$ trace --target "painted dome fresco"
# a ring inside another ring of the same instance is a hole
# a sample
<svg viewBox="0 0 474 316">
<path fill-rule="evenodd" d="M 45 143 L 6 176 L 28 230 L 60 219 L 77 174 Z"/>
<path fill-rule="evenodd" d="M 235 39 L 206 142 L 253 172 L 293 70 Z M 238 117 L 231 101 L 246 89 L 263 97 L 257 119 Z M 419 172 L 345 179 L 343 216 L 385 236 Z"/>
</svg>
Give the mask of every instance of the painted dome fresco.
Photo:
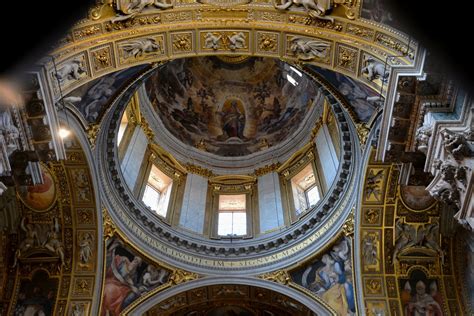
<svg viewBox="0 0 474 316">
<path fill-rule="evenodd" d="M 289 139 L 298 129 L 311 108 L 318 93 L 317 85 L 310 77 L 278 59 L 252 57 L 241 60 L 224 57 L 200 57 L 174 60 L 154 72 L 145 84 L 149 99 L 157 116 L 165 128 L 177 139 L 187 145 L 204 149 L 209 153 L 225 157 L 245 156 L 269 148 Z"/>
</svg>

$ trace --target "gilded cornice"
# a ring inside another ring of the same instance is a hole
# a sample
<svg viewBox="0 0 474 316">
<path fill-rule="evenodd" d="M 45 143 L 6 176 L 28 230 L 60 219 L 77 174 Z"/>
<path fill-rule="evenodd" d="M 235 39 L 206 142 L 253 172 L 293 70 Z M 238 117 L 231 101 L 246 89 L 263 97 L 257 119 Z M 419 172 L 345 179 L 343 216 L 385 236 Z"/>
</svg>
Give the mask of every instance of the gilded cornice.
<svg viewBox="0 0 474 316">
<path fill-rule="evenodd" d="M 274 163 L 267 165 L 264 166 L 255 170 L 254 173 L 255 177 L 259 177 L 269 173 L 274 172 L 281 166 L 281 163 L 277 162 L 278 163 Z"/>
<path fill-rule="evenodd" d="M 189 163 L 184 166 L 185 167 L 187 172 L 199 175 L 206 178 L 210 178 L 216 175 L 210 170 L 197 165 L 191 164 Z"/>
<path fill-rule="evenodd" d="M 315 157 L 314 152 L 315 144 L 311 141 L 304 146 L 296 152 L 284 163 L 276 170 L 277 172 L 283 174 L 284 178 L 288 178 L 292 176 L 301 169 L 302 166 L 306 165 L 309 161 L 313 161 Z"/>
<path fill-rule="evenodd" d="M 227 55 L 232 54 L 275 57 L 296 61 L 302 61 L 344 73 L 376 89 L 380 88 L 380 82 L 368 79 L 364 72 L 365 60 L 370 57 L 383 64 L 387 59 L 390 66 L 413 64 L 418 44 L 409 41 L 406 36 L 386 27 L 360 20 L 356 17 L 352 20 L 346 17 L 342 8 L 337 8 L 331 16 L 334 21 L 317 18 L 308 18 L 308 14 L 300 10 L 276 10 L 272 3 L 253 3 L 225 8 L 192 2 L 176 4 L 173 8 L 164 10 L 148 7 L 140 13 L 121 21 L 113 20 L 117 16 L 109 3 L 91 10 L 90 19 L 84 20 L 76 25 L 52 53 L 59 70 L 71 63 L 77 63 L 83 71 L 75 79 L 62 81 L 61 88 L 64 95 L 75 88 L 104 74 L 136 65 L 185 57 L 222 54 Z M 298 45 L 305 45 L 309 41 L 327 44 L 327 54 L 323 56 L 305 55 Z M 124 53 L 124 48 L 131 44 L 138 45 L 139 41 L 148 41 L 149 48 L 141 53 L 131 56 Z M 59 89 L 53 77 L 49 79 L 54 88 L 54 94 L 59 97 Z M 48 73 L 54 73 L 52 62 L 46 60 L 45 65 Z M 212 38 L 207 34 L 212 34 L 216 43 L 212 44 Z"/>
<path fill-rule="evenodd" d="M 279 283 L 285 285 L 287 285 L 290 281 L 291 283 L 291 278 L 288 272 L 284 270 L 277 270 L 277 271 L 266 273 L 260 276 L 259 277 L 265 280 Z"/>
</svg>

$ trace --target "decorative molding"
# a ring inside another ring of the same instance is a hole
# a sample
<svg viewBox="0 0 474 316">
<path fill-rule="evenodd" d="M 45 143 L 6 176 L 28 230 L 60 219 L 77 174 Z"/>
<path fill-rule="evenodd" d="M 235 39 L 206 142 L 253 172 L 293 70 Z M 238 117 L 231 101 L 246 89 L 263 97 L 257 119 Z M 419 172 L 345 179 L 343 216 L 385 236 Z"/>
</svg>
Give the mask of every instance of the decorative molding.
<svg viewBox="0 0 474 316">
<path fill-rule="evenodd" d="M 206 178 L 210 178 L 215 176 L 213 172 L 210 170 L 197 165 L 189 164 L 189 163 L 184 166 L 187 172 L 199 175 Z"/>
<path fill-rule="evenodd" d="M 278 163 L 273 163 L 269 165 L 266 165 L 263 167 L 256 169 L 253 174 L 256 176 L 254 177 L 260 177 L 266 174 L 277 171 L 278 169 L 281 165 L 281 163 L 277 162 Z"/>
<path fill-rule="evenodd" d="M 100 124 L 92 124 L 88 126 L 86 130 L 88 140 L 89 140 L 92 150 L 95 146 L 95 143 L 98 135 L 100 131 Z"/>
<path fill-rule="evenodd" d="M 353 207 L 347 218 L 342 227 L 342 230 L 345 236 L 351 236 L 354 234 L 355 224 L 354 214 L 355 212 L 355 207 Z"/>
<path fill-rule="evenodd" d="M 182 283 L 191 281 L 195 280 L 199 278 L 199 275 L 195 273 L 178 269 L 173 272 L 173 273 L 170 277 L 170 281 L 172 285 L 177 285 Z"/>
<path fill-rule="evenodd" d="M 113 237 L 116 233 L 117 229 L 115 224 L 109 215 L 108 210 L 104 207 L 102 208 L 103 226 L 103 233 L 104 239 L 108 239 Z"/>
<path fill-rule="evenodd" d="M 265 280 L 279 283 L 283 285 L 287 285 L 290 281 L 291 283 L 291 278 L 288 272 L 284 270 L 279 270 L 273 272 L 267 273 L 260 276 L 259 277 Z"/>
</svg>

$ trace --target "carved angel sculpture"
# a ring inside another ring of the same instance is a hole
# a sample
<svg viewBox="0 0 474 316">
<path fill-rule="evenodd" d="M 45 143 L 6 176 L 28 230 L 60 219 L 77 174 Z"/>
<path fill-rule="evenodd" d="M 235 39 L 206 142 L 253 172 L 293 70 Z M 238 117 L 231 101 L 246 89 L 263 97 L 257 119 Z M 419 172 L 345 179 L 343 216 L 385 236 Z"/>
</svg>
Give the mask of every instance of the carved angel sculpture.
<svg viewBox="0 0 474 316">
<path fill-rule="evenodd" d="M 229 42 L 229 48 L 232 50 L 245 47 L 245 36 L 243 32 L 240 32 L 231 36 L 228 36 Z"/>
<path fill-rule="evenodd" d="M 398 257 L 398 253 L 408 247 L 415 245 L 416 241 L 416 231 L 414 227 L 408 224 L 403 222 L 403 219 L 401 219 L 396 221 L 396 236 L 398 236 L 395 241 L 395 246 L 393 251 L 392 260 Z"/>
<path fill-rule="evenodd" d="M 281 10 L 285 10 L 289 9 L 292 5 L 299 6 L 303 6 L 304 10 L 313 18 L 317 18 L 322 19 L 329 20 L 333 23 L 334 19 L 325 15 L 333 8 L 334 3 L 342 3 L 345 1 L 339 0 L 333 0 L 335 1 L 327 0 L 282 0 L 281 4 L 274 3 L 275 8 Z"/>
<path fill-rule="evenodd" d="M 26 217 L 22 217 L 20 224 L 20 228 L 25 232 L 25 238 L 21 242 L 18 248 L 15 253 L 13 268 L 17 265 L 19 257 L 30 249 L 36 247 L 40 245 L 40 241 L 37 229 L 34 224 L 30 223 L 26 223 Z"/>
<path fill-rule="evenodd" d="M 418 150 L 426 154 L 428 149 L 429 143 L 429 141 L 432 135 L 433 127 L 430 125 L 424 125 L 416 130 L 416 139 L 418 144 L 417 147 Z"/>
<path fill-rule="evenodd" d="M 219 46 L 219 42 L 221 39 L 222 38 L 221 35 L 215 35 L 209 32 L 205 36 L 205 40 L 204 47 L 210 49 L 217 50 Z"/>
<path fill-rule="evenodd" d="M 65 265 L 65 257 L 63 245 L 59 238 L 61 231 L 60 233 L 60 228 L 58 220 L 58 218 L 54 218 L 53 221 L 53 225 L 51 225 L 51 229 L 47 234 L 47 240 L 45 244 L 44 245 L 45 248 L 58 255 L 61 261 L 61 265 Z"/>
<path fill-rule="evenodd" d="M 82 64 L 82 60 L 74 59 L 69 61 L 59 68 L 55 75 L 58 80 L 61 84 L 65 81 L 68 80 L 79 80 L 81 75 L 81 74 L 85 72 L 85 69 Z"/>
<path fill-rule="evenodd" d="M 160 44 L 156 43 L 155 39 L 149 38 L 145 38 L 141 39 L 137 39 L 129 41 L 121 46 L 123 51 L 123 55 L 125 59 L 129 58 L 133 56 L 136 58 L 140 57 L 144 54 L 155 52 L 160 49 Z"/>
<path fill-rule="evenodd" d="M 297 57 L 302 60 L 311 60 L 315 58 L 320 58 L 322 59 L 327 57 L 329 50 L 330 45 L 327 43 L 315 40 L 299 37 L 295 37 L 291 40 L 291 44 L 290 48 L 293 53 Z"/>
<path fill-rule="evenodd" d="M 116 9 L 120 13 L 111 21 L 114 23 L 120 21 L 126 20 L 131 18 L 142 12 L 145 7 L 150 6 L 154 6 L 160 9 L 168 9 L 173 7 L 173 4 L 164 2 L 157 0 L 114 0 Z"/>
<path fill-rule="evenodd" d="M 417 245 L 435 250 L 440 256 L 442 264 L 444 264 L 444 253 L 440 246 L 438 241 L 439 233 L 439 223 L 428 223 L 418 228 L 417 239 Z"/>
<path fill-rule="evenodd" d="M 441 132 L 443 138 L 443 142 L 445 150 L 453 156 L 457 160 L 462 160 L 466 157 L 472 157 L 472 151 L 466 139 L 463 135 L 459 133 L 455 133 L 446 129 Z"/>
<path fill-rule="evenodd" d="M 362 69 L 362 73 L 367 74 L 367 78 L 370 82 L 371 81 L 378 79 L 383 80 L 381 81 L 386 82 L 389 76 L 389 72 L 388 70 L 383 63 L 380 62 L 371 57 L 368 57 L 365 62 L 366 62 L 366 66 Z"/>
</svg>

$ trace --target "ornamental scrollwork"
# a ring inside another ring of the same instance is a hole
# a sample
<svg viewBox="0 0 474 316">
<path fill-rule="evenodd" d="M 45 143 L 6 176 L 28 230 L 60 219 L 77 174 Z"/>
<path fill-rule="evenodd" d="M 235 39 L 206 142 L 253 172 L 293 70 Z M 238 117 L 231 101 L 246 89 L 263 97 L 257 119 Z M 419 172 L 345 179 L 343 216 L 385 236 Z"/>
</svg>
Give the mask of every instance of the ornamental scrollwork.
<svg viewBox="0 0 474 316">
<path fill-rule="evenodd" d="M 291 278 L 288 272 L 284 270 L 279 270 L 273 272 L 267 273 L 260 276 L 262 279 L 286 285 L 291 281 Z"/>
<path fill-rule="evenodd" d="M 173 271 L 175 272 L 170 276 L 170 280 L 171 284 L 176 285 L 186 282 L 198 279 L 199 278 L 198 274 L 178 269 L 178 270 Z"/>
</svg>

